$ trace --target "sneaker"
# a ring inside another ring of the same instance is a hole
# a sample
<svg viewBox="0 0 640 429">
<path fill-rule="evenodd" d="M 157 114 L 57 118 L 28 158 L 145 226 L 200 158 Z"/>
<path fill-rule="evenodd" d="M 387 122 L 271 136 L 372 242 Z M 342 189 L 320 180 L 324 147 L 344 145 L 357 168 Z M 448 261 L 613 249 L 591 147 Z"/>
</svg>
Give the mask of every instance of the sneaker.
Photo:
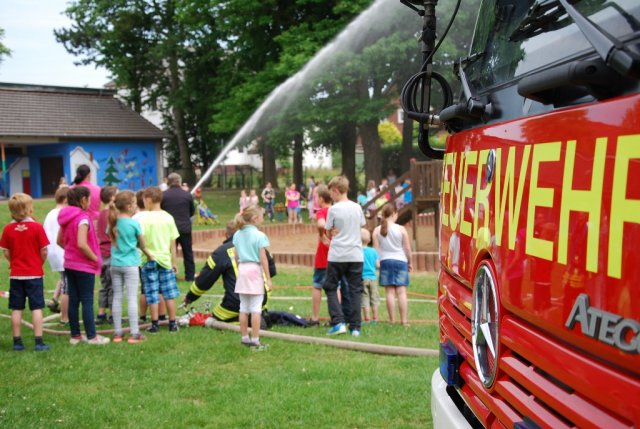
<svg viewBox="0 0 640 429">
<path fill-rule="evenodd" d="M 319 326 L 320 323 L 319 320 L 315 320 L 309 319 L 307 322 L 307 326 L 305 327 L 310 327 Z"/>
<path fill-rule="evenodd" d="M 124 341 L 124 336 L 122 335 L 114 335 L 113 338 L 113 343 L 120 343 Z"/>
<path fill-rule="evenodd" d="M 155 333 L 159 332 L 159 326 L 157 325 L 153 325 L 145 330 L 147 331 L 145 332 L 151 333 Z"/>
<path fill-rule="evenodd" d="M 72 336 L 69 341 L 71 345 L 76 345 L 80 343 L 81 342 L 85 342 L 87 341 L 86 336 L 82 335 L 83 336 Z"/>
<path fill-rule="evenodd" d="M 127 342 L 131 344 L 134 344 L 146 341 L 146 337 L 145 336 L 141 334 L 136 334 L 138 335 L 133 335 L 128 338 Z"/>
<path fill-rule="evenodd" d="M 332 327 L 327 331 L 327 335 L 337 335 L 346 333 L 347 331 L 346 327 L 344 323 L 338 323 Z"/>
<path fill-rule="evenodd" d="M 96 320 L 95 323 L 97 325 L 103 325 L 108 323 L 108 321 L 106 315 L 99 315 Z"/>
<path fill-rule="evenodd" d="M 251 340 L 245 340 L 241 339 L 241 343 L 242 345 L 247 347 L 251 347 L 253 343 L 252 342 Z"/>
<path fill-rule="evenodd" d="M 360 330 L 354 329 L 355 330 L 351 330 L 351 335 L 354 337 L 360 337 L 361 333 Z"/>
<path fill-rule="evenodd" d="M 23 343 L 14 343 L 13 346 L 13 351 L 24 351 L 25 349 L 25 347 Z"/>
<path fill-rule="evenodd" d="M 93 345 L 105 345 L 109 343 L 110 339 L 106 337 L 100 335 L 96 335 L 95 337 L 87 341 L 88 344 Z"/>
<path fill-rule="evenodd" d="M 177 332 L 179 331 L 179 327 L 177 323 L 174 322 L 169 324 L 169 331 L 172 332 Z"/>
<path fill-rule="evenodd" d="M 50 348 L 47 344 L 41 343 L 35 345 L 35 351 L 38 352 L 45 351 L 49 351 L 50 349 Z"/>
<path fill-rule="evenodd" d="M 251 342 L 251 343 L 249 346 L 252 351 L 264 351 L 268 349 L 269 348 L 268 344 L 264 344 L 259 342 Z"/>
</svg>

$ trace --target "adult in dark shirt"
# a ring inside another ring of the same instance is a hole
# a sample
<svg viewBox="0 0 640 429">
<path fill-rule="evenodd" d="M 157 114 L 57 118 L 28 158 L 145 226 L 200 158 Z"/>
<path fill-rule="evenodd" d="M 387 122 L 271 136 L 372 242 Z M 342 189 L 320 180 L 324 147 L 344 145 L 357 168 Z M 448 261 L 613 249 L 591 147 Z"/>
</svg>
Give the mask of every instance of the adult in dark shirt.
<svg viewBox="0 0 640 429">
<path fill-rule="evenodd" d="M 181 246 L 184 262 L 185 280 L 190 281 L 194 281 L 195 267 L 192 246 L 192 231 L 191 218 L 195 213 L 194 201 L 192 195 L 181 188 L 182 179 L 180 175 L 176 173 L 171 173 L 168 177 L 168 184 L 169 188 L 163 192 L 163 196 L 161 204 L 161 208 L 173 216 L 180 235 L 176 241 Z"/>
<path fill-rule="evenodd" d="M 235 259 L 235 248 L 231 239 L 236 231 L 235 222 L 231 221 L 226 228 L 226 239 L 223 244 L 213 251 L 195 281 L 191 284 L 190 289 L 184 299 L 184 304 L 189 305 L 211 289 L 218 279 L 222 278 L 224 293 L 222 300 L 212 310 L 212 315 L 215 319 L 226 322 L 238 322 L 240 303 L 239 295 L 235 291 L 238 266 Z M 266 311 L 271 290 L 267 287 L 266 278 L 264 284 L 265 290 L 262 309 Z M 276 274 L 275 262 L 267 251 L 270 275 L 273 278 Z"/>
</svg>

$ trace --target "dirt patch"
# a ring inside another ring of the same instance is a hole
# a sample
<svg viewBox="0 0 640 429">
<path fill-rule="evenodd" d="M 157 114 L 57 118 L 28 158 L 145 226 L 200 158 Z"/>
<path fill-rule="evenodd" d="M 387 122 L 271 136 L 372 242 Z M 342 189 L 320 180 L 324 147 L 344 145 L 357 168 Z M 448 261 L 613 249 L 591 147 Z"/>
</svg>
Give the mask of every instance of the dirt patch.
<svg viewBox="0 0 640 429">
<path fill-rule="evenodd" d="M 269 237 L 270 245 L 269 250 L 273 253 L 315 253 L 317 245 L 317 234 L 313 232 L 310 228 L 292 230 L 286 231 L 287 228 L 282 228 L 278 231 L 273 231 L 265 228 L 265 231 Z M 417 232 L 418 251 L 425 252 L 432 252 L 437 251 L 435 240 L 434 231 L 432 226 L 419 226 Z M 212 239 L 194 244 L 194 248 L 211 251 L 217 247 L 222 243 L 223 239 Z M 413 239 L 413 233 L 411 227 L 407 227 L 407 231 L 411 240 Z"/>
</svg>

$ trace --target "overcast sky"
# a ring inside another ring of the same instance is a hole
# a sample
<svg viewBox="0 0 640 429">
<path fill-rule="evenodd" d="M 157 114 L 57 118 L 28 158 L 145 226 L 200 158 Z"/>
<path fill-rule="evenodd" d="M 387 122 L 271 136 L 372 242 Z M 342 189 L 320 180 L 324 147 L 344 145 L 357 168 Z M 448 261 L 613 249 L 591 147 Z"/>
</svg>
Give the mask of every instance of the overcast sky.
<svg viewBox="0 0 640 429">
<path fill-rule="evenodd" d="M 79 66 L 73 65 L 77 58 L 67 53 L 62 44 L 56 42 L 53 33 L 54 28 L 68 27 L 70 22 L 62 13 L 66 9 L 67 0 L 0 0 L 0 27 L 6 31 L 1 42 L 12 51 L 10 58 L 6 56 L 0 66 L 0 82 L 100 88 L 109 81 L 106 69 L 97 69 L 93 66 Z"/>
</svg>

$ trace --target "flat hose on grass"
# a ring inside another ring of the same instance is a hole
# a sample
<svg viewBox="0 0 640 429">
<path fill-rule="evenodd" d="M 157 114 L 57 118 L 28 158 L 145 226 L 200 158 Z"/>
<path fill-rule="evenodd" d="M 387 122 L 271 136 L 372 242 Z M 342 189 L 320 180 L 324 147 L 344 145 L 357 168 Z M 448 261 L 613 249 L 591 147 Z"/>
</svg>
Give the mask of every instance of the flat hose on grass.
<svg viewBox="0 0 640 429">
<path fill-rule="evenodd" d="M 401 356 L 439 356 L 439 350 L 374 344 L 352 341 L 340 340 L 274 332 L 261 330 L 260 336 L 280 339 L 288 341 L 318 345 L 326 345 L 338 348 L 365 352 L 377 354 Z M 210 318 L 204 324 L 208 327 L 223 330 L 240 331 L 239 326 L 229 324 Z"/>
<path fill-rule="evenodd" d="M 325 345 L 343 349 L 358 351 L 383 355 L 404 356 L 429 356 L 433 357 L 439 355 L 439 350 L 407 347 L 394 346 L 333 339 L 283 333 L 261 330 L 259 334 L 263 337 L 274 338 L 293 342 L 310 344 L 315 345 Z M 205 326 L 211 328 L 240 332 L 239 326 L 218 321 L 211 317 L 206 320 Z M 47 328 L 43 328 L 43 332 L 52 335 L 69 335 L 69 331 L 63 331 Z M 107 330 L 100 330 L 96 333 L 103 335 L 112 334 L 114 330 L 111 329 Z M 22 324 L 32 330 L 34 325 L 22 319 Z M 1 318 L 12 319 L 9 315 L 0 314 Z M 139 329 L 143 329 L 151 324 L 141 324 Z M 130 328 L 123 328 L 123 332 L 128 332 Z"/>
</svg>

